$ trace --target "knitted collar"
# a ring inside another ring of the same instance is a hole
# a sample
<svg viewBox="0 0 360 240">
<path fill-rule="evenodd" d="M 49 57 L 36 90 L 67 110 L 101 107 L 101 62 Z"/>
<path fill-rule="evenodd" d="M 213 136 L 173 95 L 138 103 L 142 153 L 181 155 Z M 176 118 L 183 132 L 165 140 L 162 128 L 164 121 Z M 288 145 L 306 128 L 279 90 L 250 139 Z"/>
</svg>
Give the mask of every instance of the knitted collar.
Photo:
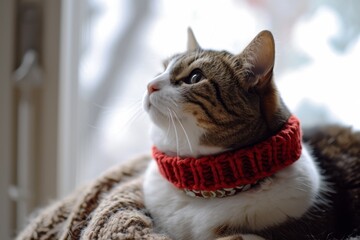
<svg viewBox="0 0 360 240">
<path fill-rule="evenodd" d="M 204 156 L 198 158 L 188 157 L 169 156 L 160 151 L 154 146 L 153 149 L 153 156 L 157 163 L 161 174 L 170 182 L 175 186 L 185 191 L 189 196 L 216 197 L 221 197 L 233 195 L 245 188 L 249 188 L 257 185 L 265 179 L 266 180 L 280 170 L 290 165 L 300 158 L 302 146 L 301 145 L 301 133 L 299 120 L 295 116 L 291 116 L 288 121 L 280 131 L 275 135 L 263 141 L 252 146 L 241 149 L 221 153 L 216 155 Z"/>
</svg>

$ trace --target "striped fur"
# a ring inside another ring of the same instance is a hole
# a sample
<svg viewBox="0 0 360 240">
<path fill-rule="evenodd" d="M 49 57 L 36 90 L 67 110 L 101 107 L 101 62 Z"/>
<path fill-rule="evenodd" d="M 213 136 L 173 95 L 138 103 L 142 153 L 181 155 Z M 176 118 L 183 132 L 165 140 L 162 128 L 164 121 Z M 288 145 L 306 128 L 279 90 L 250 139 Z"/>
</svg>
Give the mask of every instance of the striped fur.
<svg viewBox="0 0 360 240">
<path fill-rule="evenodd" d="M 200 48 L 180 54 L 175 55 L 165 61 L 164 66 L 169 73 L 165 81 L 178 93 L 178 97 L 173 99 L 180 108 L 180 115 L 190 115 L 194 117 L 198 126 L 205 131 L 200 138 L 200 145 L 231 149 L 253 144 L 266 138 L 279 130 L 289 117 L 290 113 L 282 102 L 273 83 L 272 72 L 274 61 L 273 57 L 265 56 L 269 59 L 255 60 L 254 54 L 268 47 L 270 52 L 274 52 L 273 40 L 270 32 L 262 32 L 241 54 L 235 55 L 225 51 L 204 50 Z M 203 78 L 200 82 L 193 84 L 185 83 L 196 68 L 202 73 Z M 270 66 L 270 71 L 263 70 L 259 73 L 260 65 L 264 63 Z M 267 41 L 273 43 L 268 45 Z"/>
<path fill-rule="evenodd" d="M 275 50 L 273 37 L 269 31 L 260 32 L 249 45 L 240 54 L 232 54 L 225 51 L 201 50 L 191 31 L 187 51 L 173 56 L 164 61 L 165 70 L 148 84 L 148 90 L 144 99 L 144 107 L 154 124 L 151 134 L 154 144 L 159 150 L 167 155 L 173 155 L 196 157 L 218 153 L 231 149 L 236 149 L 255 144 L 273 135 L 280 130 L 290 116 L 290 112 L 283 103 L 276 89 L 273 77 Z M 162 177 L 155 163 L 150 165 L 145 175 L 144 188 L 144 196 L 145 204 L 154 219 L 157 230 L 167 233 L 176 239 L 212 239 L 236 233 L 228 239 L 264 239 L 252 234 L 272 226 L 283 223 L 290 218 L 299 218 L 313 205 L 323 186 L 322 178 L 312 158 L 304 147 L 300 160 L 277 173 L 271 186 L 262 188 L 257 192 L 243 193 L 230 197 L 208 201 L 190 198 Z M 236 231 L 221 231 L 217 229 L 236 229 Z M 242 232 L 247 234 L 235 235 Z"/>
</svg>

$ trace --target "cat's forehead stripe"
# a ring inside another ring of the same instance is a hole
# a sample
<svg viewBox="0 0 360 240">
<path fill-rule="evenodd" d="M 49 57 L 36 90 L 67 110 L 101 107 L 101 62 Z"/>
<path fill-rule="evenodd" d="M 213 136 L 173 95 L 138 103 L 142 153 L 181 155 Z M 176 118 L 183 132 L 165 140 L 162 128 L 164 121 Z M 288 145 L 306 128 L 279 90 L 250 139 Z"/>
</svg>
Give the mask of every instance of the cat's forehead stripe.
<svg viewBox="0 0 360 240">
<path fill-rule="evenodd" d="M 179 56 L 177 56 L 173 58 L 169 60 L 169 61 L 166 68 L 165 72 L 166 72 L 170 73 L 172 70 L 174 66 L 178 60 Z"/>
<path fill-rule="evenodd" d="M 214 63 L 218 63 L 223 65 L 224 61 L 225 62 L 229 63 L 229 59 L 233 56 L 230 52 L 223 51 L 202 50 L 202 51 L 191 52 L 187 52 L 182 54 L 176 54 L 164 61 L 164 65 L 166 68 L 164 73 L 167 73 L 172 83 L 175 83 L 187 77 L 190 73 L 190 72 L 196 68 L 198 68 L 204 71 L 204 73 L 210 71 L 214 72 L 211 69 L 215 66 Z"/>
<path fill-rule="evenodd" d="M 191 65 L 191 64 L 199 62 L 213 62 L 217 59 L 219 60 L 223 59 L 227 59 L 233 55 L 228 52 L 224 51 L 219 52 L 207 50 L 209 51 L 194 52 L 189 54 L 179 55 L 181 56 L 177 55 L 176 56 L 172 58 L 172 60 L 176 59 L 176 65 L 175 63 L 174 68 L 173 72 L 175 76 L 177 73 L 181 72 L 180 70 Z"/>
<path fill-rule="evenodd" d="M 172 75 L 175 77 L 176 77 L 182 73 L 188 66 L 196 60 L 197 59 L 193 56 L 181 56 L 176 60 L 176 64 L 174 65 L 172 70 L 171 71 Z"/>
<path fill-rule="evenodd" d="M 171 70 L 171 74 L 174 78 L 180 79 L 186 76 L 183 75 L 185 74 L 189 74 L 189 72 L 195 67 L 189 68 L 192 64 L 193 65 L 197 68 L 202 68 L 204 62 L 209 62 L 213 61 L 211 55 L 206 54 L 206 52 L 197 52 L 193 53 L 179 56 L 176 58 L 176 62 L 173 66 Z"/>
</svg>

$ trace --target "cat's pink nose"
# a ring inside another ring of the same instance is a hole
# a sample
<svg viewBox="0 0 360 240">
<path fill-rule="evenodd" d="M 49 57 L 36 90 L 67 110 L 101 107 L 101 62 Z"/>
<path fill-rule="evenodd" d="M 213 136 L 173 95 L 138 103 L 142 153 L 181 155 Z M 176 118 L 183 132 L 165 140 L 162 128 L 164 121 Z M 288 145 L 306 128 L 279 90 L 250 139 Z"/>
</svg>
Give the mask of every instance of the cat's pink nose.
<svg viewBox="0 0 360 240">
<path fill-rule="evenodd" d="M 152 82 L 147 85 L 148 94 L 150 94 L 156 91 L 160 90 L 160 88 L 156 83 Z"/>
</svg>

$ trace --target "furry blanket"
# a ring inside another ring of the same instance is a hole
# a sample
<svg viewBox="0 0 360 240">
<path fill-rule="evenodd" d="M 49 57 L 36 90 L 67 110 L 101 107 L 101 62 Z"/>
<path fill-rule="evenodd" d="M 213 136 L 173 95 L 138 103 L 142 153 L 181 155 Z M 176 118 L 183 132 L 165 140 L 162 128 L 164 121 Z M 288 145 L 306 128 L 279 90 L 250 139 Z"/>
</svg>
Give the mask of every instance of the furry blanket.
<svg viewBox="0 0 360 240">
<path fill-rule="evenodd" d="M 126 239 L 170 239 L 170 237 L 154 232 L 152 219 L 143 204 L 142 185 L 142 175 L 151 157 L 143 157 L 129 161 L 125 164 L 113 168 L 106 172 L 91 184 L 75 192 L 70 196 L 42 210 L 36 218 L 31 220 L 28 226 L 18 235 L 17 239 Z M 313 152 L 324 172 L 336 193 L 330 193 L 331 205 L 331 234 L 312 236 L 308 239 L 343 239 L 347 237 L 360 236 L 360 133 L 353 133 L 351 129 L 334 126 L 304 131 L 304 140 L 313 147 Z M 280 228 L 271 230 L 281 233 L 281 235 L 263 233 L 267 239 L 293 239 Z M 310 226 L 318 224 L 311 221 L 321 221 L 312 217 L 310 221 L 304 221 Z M 295 228 L 300 224 L 294 223 Z M 307 239 L 305 236 L 298 239 Z"/>
</svg>

